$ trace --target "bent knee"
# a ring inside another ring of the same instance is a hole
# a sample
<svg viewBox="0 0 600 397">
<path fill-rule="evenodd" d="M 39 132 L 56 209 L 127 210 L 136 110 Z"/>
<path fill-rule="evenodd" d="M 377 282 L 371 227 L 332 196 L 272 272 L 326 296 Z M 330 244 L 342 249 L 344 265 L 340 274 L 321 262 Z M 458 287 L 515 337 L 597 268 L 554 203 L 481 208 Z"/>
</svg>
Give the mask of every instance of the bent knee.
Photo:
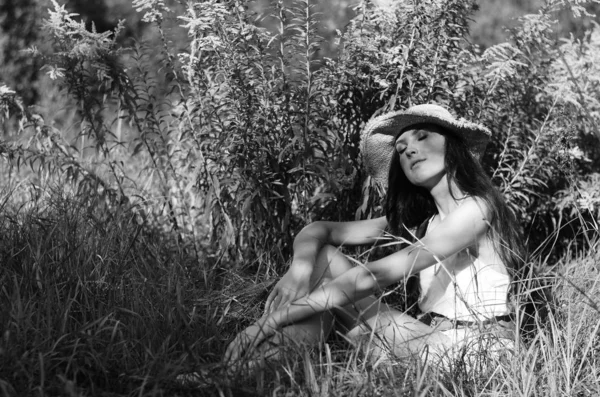
<svg viewBox="0 0 600 397">
<path fill-rule="evenodd" d="M 347 256 L 341 252 L 340 248 L 328 244 L 323 246 L 319 252 L 317 259 L 318 266 L 329 275 L 330 278 L 336 278 L 353 267 Z"/>
<path fill-rule="evenodd" d="M 384 329 L 380 321 L 381 319 L 381 313 L 377 313 L 368 317 L 359 316 L 358 320 L 354 323 L 352 327 L 347 327 L 350 329 L 345 334 L 348 340 L 353 343 L 358 343 L 362 341 L 371 339 L 375 337 L 380 337 L 382 332 Z"/>
<path fill-rule="evenodd" d="M 313 346 L 324 342 L 330 332 L 331 324 L 324 322 L 318 322 L 314 322 L 301 324 L 296 324 L 285 327 L 270 338 L 269 337 L 268 344 L 272 347 L 276 346 L 281 347 L 296 348 L 302 346 Z"/>
<path fill-rule="evenodd" d="M 358 325 L 349 330 L 345 335 L 348 341 L 352 343 L 357 343 L 361 340 L 364 339 L 369 332 L 369 330 L 366 326 L 362 325 Z"/>
<path fill-rule="evenodd" d="M 326 262 L 330 262 L 338 255 L 342 255 L 339 247 L 334 246 L 329 244 L 325 244 L 320 250 L 318 254 L 318 260 L 322 260 Z"/>
</svg>

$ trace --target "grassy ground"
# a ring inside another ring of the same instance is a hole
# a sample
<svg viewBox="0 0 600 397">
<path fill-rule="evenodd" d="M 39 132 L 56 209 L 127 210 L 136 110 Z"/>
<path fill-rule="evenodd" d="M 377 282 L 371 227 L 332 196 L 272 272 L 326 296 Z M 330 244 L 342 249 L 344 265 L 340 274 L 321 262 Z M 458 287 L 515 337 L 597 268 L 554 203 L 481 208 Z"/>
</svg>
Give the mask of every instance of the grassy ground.
<svg viewBox="0 0 600 397">
<path fill-rule="evenodd" d="M 22 200 L 24 192 L 12 189 L 0 193 L 0 391 L 4 396 L 23 395 L 111 396 L 140 395 L 236 396 L 240 395 L 321 396 L 600 396 L 599 286 L 597 240 L 587 251 L 570 250 L 555 268 L 560 269 L 553 288 L 559 303 L 556 313 L 536 329 L 531 343 L 518 345 L 515 356 L 495 363 L 482 372 L 466 369 L 458 363 L 447 371 L 439 371 L 415 360 L 370 361 L 361 350 L 349 349 L 340 337 L 313 351 L 297 349 L 284 356 L 282 361 L 252 375 L 236 374 L 228 379 L 210 365 L 218 361 L 229 338 L 259 313 L 270 284 L 255 275 L 229 271 L 227 264 L 207 252 L 199 259 L 192 249 L 164 230 L 142 222 L 138 213 L 127 209 L 117 211 L 95 210 L 55 189 L 36 193 L 37 199 Z M 202 385 L 185 385 L 177 381 L 178 374 L 193 372 L 209 373 Z"/>
</svg>

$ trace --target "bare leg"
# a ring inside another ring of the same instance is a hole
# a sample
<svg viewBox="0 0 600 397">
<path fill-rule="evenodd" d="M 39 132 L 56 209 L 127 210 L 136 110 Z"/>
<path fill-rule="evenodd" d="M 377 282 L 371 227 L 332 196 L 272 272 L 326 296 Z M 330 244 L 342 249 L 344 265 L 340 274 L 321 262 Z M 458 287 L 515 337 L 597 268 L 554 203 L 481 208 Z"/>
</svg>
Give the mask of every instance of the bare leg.
<svg viewBox="0 0 600 397">
<path fill-rule="evenodd" d="M 282 345 L 289 343 L 313 346 L 323 341 L 327 338 L 333 327 L 335 317 L 336 324 L 340 325 L 343 331 L 347 331 L 347 337 L 352 342 L 361 344 L 374 358 L 390 352 L 397 356 L 406 356 L 416 354 L 422 351 L 425 345 L 442 348 L 451 344 L 450 338 L 438 332 L 414 318 L 390 307 L 372 295 L 342 308 L 335 309 L 333 313 L 329 312 L 317 314 L 305 320 L 283 328 L 278 335 L 265 343 L 257 353 L 263 356 L 277 355 Z M 349 259 L 335 247 L 327 245 L 320 250 L 311 279 L 311 290 L 334 279 L 353 267 Z"/>
<path fill-rule="evenodd" d="M 362 316 L 362 323 L 349 331 L 347 335 L 350 340 L 360 345 L 375 359 L 391 354 L 397 357 L 403 357 L 426 354 L 430 351 L 426 346 L 437 353 L 445 351 L 452 343 L 451 339 L 444 334 L 422 323 L 418 320 L 386 305 L 382 304 L 379 311 L 375 314 L 370 316 Z"/>
<path fill-rule="evenodd" d="M 323 342 L 328 336 L 334 326 L 334 318 L 347 330 L 358 324 L 359 315 L 364 314 L 371 318 L 379 309 L 379 301 L 373 297 L 369 297 L 349 306 L 330 312 L 319 313 L 307 319 L 285 327 L 277 335 L 267 342 L 259 349 L 258 354 L 268 356 L 275 354 L 281 345 L 289 343 L 313 346 Z M 353 267 L 347 257 L 340 252 L 338 248 L 330 245 L 325 245 L 318 254 L 314 269 L 310 281 L 312 290 L 334 279 Z"/>
</svg>

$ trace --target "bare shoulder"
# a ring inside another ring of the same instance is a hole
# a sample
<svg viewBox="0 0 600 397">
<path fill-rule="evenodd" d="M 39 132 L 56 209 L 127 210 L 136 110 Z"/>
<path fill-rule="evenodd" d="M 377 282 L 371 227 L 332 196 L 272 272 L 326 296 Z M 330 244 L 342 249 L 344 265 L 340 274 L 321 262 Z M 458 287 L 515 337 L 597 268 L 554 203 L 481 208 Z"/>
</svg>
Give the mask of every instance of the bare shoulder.
<svg viewBox="0 0 600 397">
<path fill-rule="evenodd" d="M 422 245 L 440 258 L 445 258 L 457 253 L 466 248 L 482 242 L 489 230 L 490 223 L 489 218 L 491 212 L 485 201 L 478 198 L 468 197 L 461 202 L 460 205 L 451 212 L 442 220 L 429 230 L 427 234 L 421 241 Z"/>
<path fill-rule="evenodd" d="M 483 220 L 490 221 L 491 219 L 492 212 L 489 205 L 486 201 L 479 197 L 467 197 L 461 204 L 459 208 L 463 208 L 464 212 L 469 212 L 476 216 L 482 215 Z"/>
<path fill-rule="evenodd" d="M 446 216 L 429 234 L 438 238 L 456 238 L 456 236 L 469 236 L 469 240 L 478 239 L 485 234 L 489 230 L 491 215 L 491 211 L 488 204 L 483 199 L 476 197 L 468 197 L 461 201 L 460 205 Z"/>
</svg>

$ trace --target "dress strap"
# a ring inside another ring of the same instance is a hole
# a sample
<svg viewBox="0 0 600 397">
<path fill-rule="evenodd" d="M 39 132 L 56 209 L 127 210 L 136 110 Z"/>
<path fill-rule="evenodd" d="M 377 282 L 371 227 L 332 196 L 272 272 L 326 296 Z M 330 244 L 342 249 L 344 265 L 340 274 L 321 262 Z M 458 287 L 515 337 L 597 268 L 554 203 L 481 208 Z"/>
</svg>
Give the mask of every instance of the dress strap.
<svg viewBox="0 0 600 397">
<path fill-rule="evenodd" d="M 416 237 L 419 239 L 423 238 L 426 235 L 430 225 L 435 215 L 431 217 L 430 217 L 422 222 L 418 227 L 415 233 Z"/>
</svg>

